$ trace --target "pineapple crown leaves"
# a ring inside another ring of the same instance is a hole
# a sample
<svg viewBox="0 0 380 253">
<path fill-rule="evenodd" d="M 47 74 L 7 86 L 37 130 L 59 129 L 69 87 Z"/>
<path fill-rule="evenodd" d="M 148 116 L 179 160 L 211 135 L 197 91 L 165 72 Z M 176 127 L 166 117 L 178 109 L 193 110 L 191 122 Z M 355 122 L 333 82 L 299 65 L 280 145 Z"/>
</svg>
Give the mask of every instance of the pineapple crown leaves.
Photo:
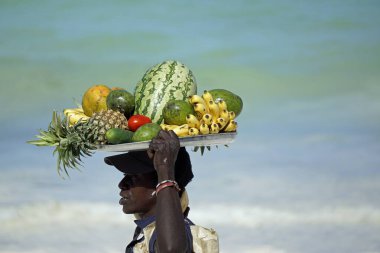
<svg viewBox="0 0 380 253">
<path fill-rule="evenodd" d="M 36 136 L 37 140 L 28 141 L 27 143 L 39 146 L 51 146 L 56 147 L 52 154 L 57 156 L 57 170 L 60 177 L 62 170 L 69 176 L 67 168 L 79 169 L 82 164 L 81 157 L 87 156 L 91 156 L 96 148 L 93 139 L 93 134 L 89 125 L 80 121 L 71 127 L 66 117 L 61 118 L 61 116 L 54 110 L 51 123 L 49 125 L 47 130 L 40 130 L 40 134 Z"/>
</svg>

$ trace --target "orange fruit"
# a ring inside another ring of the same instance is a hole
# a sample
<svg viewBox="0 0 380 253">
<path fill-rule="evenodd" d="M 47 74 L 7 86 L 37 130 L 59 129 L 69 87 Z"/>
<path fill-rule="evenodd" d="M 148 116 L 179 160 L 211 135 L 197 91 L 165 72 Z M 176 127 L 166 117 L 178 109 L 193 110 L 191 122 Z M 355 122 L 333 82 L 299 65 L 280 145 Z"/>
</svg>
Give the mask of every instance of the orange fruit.
<svg viewBox="0 0 380 253">
<path fill-rule="evenodd" d="M 82 107 L 84 112 L 87 116 L 91 117 L 93 113 L 102 111 L 103 110 L 107 110 L 107 108 L 106 99 L 111 90 L 108 86 L 100 84 L 96 85 L 94 85 L 88 89 L 85 93 L 82 98 Z"/>
</svg>

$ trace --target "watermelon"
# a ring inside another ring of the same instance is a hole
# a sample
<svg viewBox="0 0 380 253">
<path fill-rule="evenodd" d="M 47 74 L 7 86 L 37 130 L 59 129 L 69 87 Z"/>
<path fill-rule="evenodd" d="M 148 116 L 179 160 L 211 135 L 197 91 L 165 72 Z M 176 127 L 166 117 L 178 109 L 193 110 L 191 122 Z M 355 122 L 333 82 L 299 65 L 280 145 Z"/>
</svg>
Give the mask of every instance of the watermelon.
<svg viewBox="0 0 380 253">
<path fill-rule="evenodd" d="M 181 100 L 186 101 L 188 97 L 197 93 L 197 86 L 195 78 L 193 74 L 189 68 L 180 62 L 173 60 L 168 60 L 154 66 L 147 70 L 143 77 L 137 84 L 135 90 L 135 110 L 134 114 L 140 114 L 148 117 L 155 123 L 161 124 L 163 120 L 163 109 L 167 102 L 173 100 Z"/>
</svg>

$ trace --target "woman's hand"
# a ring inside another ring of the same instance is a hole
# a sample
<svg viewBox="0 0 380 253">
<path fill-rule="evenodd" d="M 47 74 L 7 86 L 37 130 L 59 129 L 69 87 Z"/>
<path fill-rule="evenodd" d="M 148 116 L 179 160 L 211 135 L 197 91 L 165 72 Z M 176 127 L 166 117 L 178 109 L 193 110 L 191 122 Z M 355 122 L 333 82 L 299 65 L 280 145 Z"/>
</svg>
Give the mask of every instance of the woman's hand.
<svg viewBox="0 0 380 253">
<path fill-rule="evenodd" d="M 148 155 L 153 161 L 154 166 L 157 172 L 159 182 L 163 180 L 168 180 L 166 179 L 174 180 L 174 172 L 175 164 L 180 146 L 178 136 L 172 131 L 167 131 L 161 130 L 155 138 L 151 142 L 148 151 Z"/>
</svg>

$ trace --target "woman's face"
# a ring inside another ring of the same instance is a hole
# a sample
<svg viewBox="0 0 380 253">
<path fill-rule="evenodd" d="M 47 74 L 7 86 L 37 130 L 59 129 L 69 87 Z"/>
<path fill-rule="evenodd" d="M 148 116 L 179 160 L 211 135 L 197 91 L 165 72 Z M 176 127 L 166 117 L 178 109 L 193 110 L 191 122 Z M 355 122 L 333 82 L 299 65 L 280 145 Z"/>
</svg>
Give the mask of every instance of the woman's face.
<svg viewBox="0 0 380 253">
<path fill-rule="evenodd" d="M 123 212 L 127 214 L 134 214 L 136 213 L 143 217 L 154 215 L 155 209 L 156 199 L 155 195 L 151 196 L 155 189 L 155 172 L 153 173 L 141 174 L 133 175 L 129 175 L 125 174 L 123 179 L 119 182 L 120 194 L 121 198 L 119 204 L 123 206 Z"/>
</svg>

